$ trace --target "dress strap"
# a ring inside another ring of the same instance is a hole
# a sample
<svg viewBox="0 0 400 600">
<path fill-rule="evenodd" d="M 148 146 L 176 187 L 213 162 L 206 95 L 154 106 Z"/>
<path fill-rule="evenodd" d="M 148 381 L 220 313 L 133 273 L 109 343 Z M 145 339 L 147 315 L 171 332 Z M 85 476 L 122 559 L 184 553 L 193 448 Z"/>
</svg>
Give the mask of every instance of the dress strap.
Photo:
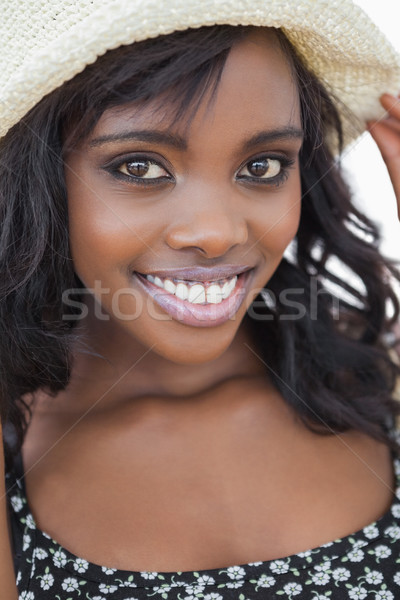
<svg viewBox="0 0 400 600">
<path fill-rule="evenodd" d="M 26 508 L 26 501 L 24 475 L 22 456 L 20 452 L 14 459 L 12 470 L 6 474 L 6 487 L 8 500 L 7 505 L 8 514 L 11 530 L 14 564 L 15 572 L 18 572 L 23 549 L 23 536 L 21 533 L 22 524 L 20 519 Z"/>
</svg>

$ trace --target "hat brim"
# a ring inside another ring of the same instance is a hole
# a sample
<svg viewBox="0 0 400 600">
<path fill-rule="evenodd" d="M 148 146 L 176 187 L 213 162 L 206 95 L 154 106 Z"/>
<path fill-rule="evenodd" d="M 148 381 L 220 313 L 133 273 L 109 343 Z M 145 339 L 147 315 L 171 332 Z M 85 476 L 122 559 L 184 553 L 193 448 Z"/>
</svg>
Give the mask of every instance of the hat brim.
<svg viewBox="0 0 400 600">
<path fill-rule="evenodd" d="M 364 129 L 366 120 L 382 118 L 385 114 L 378 100 L 382 92 L 397 93 L 400 88 L 400 58 L 384 35 L 361 9 L 348 0 L 271 0 L 259 2 L 248 0 L 178 0 L 161 1 L 123 0 L 108 2 L 101 0 L 71 0 L 59 3 L 22 0 L 17 3 L 7 3 L 0 27 L 0 37 L 3 41 L 0 62 L 0 138 L 46 95 L 73 77 L 107 51 L 120 46 L 185 29 L 219 24 L 246 25 L 281 28 L 311 71 L 321 80 L 337 102 L 343 123 L 345 145 L 355 139 Z"/>
</svg>

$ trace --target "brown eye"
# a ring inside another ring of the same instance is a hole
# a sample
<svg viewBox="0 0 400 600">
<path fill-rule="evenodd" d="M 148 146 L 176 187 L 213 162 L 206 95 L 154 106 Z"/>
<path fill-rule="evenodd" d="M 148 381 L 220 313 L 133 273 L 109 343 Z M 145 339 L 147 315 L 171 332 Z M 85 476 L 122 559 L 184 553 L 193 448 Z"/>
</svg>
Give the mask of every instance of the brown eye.
<svg viewBox="0 0 400 600">
<path fill-rule="evenodd" d="M 126 168 L 128 173 L 135 176 L 140 177 L 144 177 L 142 176 L 146 175 L 149 170 L 150 165 L 149 161 L 143 160 L 138 160 L 132 162 L 126 163 Z"/>
<path fill-rule="evenodd" d="M 241 170 L 238 174 L 239 177 L 246 177 L 261 178 L 266 179 L 273 178 L 279 175 L 282 169 L 282 165 L 280 160 L 268 158 L 264 157 L 249 161 Z"/>
<path fill-rule="evenodd" d="M 126 175 L 131 176 L 134 178 L 151 179 L 155 179 L 168 176 L 169 175 L 165 169 L 157 163 L 153 161 L 146 159 L 139 158 L 131 161 L 123 163 L 119 169 L 120 172 Z"/>
</svg>

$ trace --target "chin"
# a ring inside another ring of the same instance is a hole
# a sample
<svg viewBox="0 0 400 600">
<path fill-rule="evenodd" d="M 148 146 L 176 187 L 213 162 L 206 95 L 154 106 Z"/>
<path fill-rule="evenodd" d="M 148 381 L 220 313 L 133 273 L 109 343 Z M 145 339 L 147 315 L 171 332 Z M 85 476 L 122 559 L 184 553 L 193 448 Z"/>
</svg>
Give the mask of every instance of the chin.
<svg viewBox="0 0 400 600">
<path fill-rule="evenodd" d="M 209 347 L 205 344 L 199 341 L 199 345 L 196 347 L 192 340 L 190 347 L 182 345 L 178 348 L 165 347 L 164 343 L 156 344 L 152 349 L 155 353 L 169 361 L 177 364 L 186 365 L 199 365 L 214 361 L 223 355 L 229 347 L 232 340 L 229 340 L 227 343 L 219 345 L 213 344 Z"/>
</svg>

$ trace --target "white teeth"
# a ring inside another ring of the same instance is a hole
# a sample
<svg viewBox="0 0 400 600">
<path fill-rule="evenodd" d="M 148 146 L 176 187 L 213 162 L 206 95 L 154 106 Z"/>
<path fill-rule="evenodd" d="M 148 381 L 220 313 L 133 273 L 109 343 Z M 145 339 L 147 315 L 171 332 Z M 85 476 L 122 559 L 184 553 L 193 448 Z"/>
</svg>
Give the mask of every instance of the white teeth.
<svg viewBox="0 0 400 600">
<path fill-rule="evenodd" d="M 186 284 L 182 283 L 178 283 L 176 287 L 175 294 L 177 297 L 183 300 L 187 300 L 188 298 L 189 292 L 188 287 Z"/>
<path fill-rule="evenodd" d="M 165 279 L 167 280 L 164 280 L 164 289 L 169 292 L 169 293 L 174 294 L 176 289 L 176 285 L 169 279 Z"/>
<path fill-rule="evenodd" d="M 222 298 L 225 299 L 229 296 L 229 281 L 226 281 L 222 287 Z"/>
<path fill-rule="evenodd" d="M 236 285 L 237 281 L 237 276 L 235 276 L 228 284 L 229 296 L 231 292 L 232 292 Z"/>
<path fill-rule="evenodd" d="M 204 286 L 200 284 L 193 284 L 195 285 L 191 286 L 189 290 L 188 301 L 192 303 L 198 303 L 198 304 L 207 302 L 206 301 L 206 295 Z"/>
<path fill-rule="evenodd" d="M 216 304 L 221 302 L 222 298 L 222 290 L 220 285 L 216 284 L 212 284 L 207 288 L 206 292 L 207 302 L 210 303 Z"/>
<path fill-rule="evenodd" d="M 225 299 L 230 295 L 234 288 L 236 284 L 237 280 L 237 276 L 235 276 L 232 280 L 228 281 L 223 285 L 222 292 L 222 298 Z"/>
<path fill-rule="evenodd" d="M 146 277 L 152 283 L 181 299 L 196 304 L 203 304 L 207 303 L 218 304 L 223 300 L 230 296 L 236 285 L 238 277 L 236 276 L 227 280 L 223 280 L 218 283 L 213 283 L 205 285 L 198 283 L 188 285 L 179 280 L 176 284 L 170 279 L 163 280 L 159 277 L 148 274 Z"/>
</svg>

